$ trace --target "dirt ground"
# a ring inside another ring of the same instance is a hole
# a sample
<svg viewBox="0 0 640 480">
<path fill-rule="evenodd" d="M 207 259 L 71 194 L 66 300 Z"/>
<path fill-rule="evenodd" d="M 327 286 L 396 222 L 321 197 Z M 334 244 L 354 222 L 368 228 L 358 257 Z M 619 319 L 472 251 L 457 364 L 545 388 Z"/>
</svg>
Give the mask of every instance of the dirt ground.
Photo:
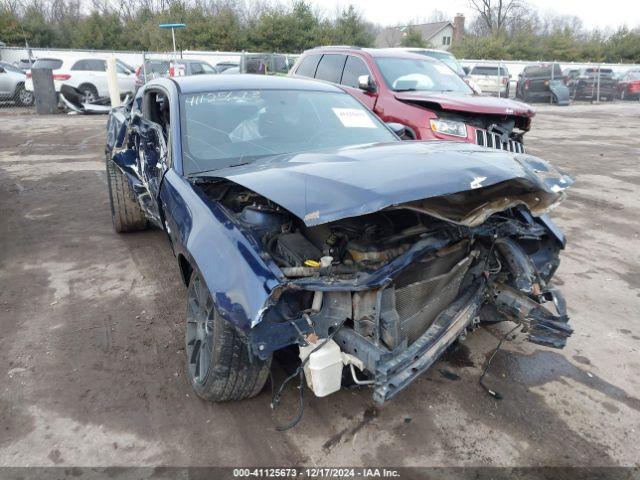
<svg viewBox="0 0 640 480">
<path fill-rule="evenodd" d="M 284 421 L 295 413 L 295 388 L 289 388 L 282 408 L 273 415 L 268 389 L 251 401 L 228 404 L 209 404 L 194 396 L 184 374 L 183 325 L 186 295 L 167 241 L 159 230 L 120 236 L 112 231 L 103 161 L 105 117 L 0 115 L 0 329 L 0 466 L 257 465 L 392 465 L 396 466 L 501 465 L 514 466 L 561 465 L 639 465 L 638 440 L 640 433 L 640 136 L 640 108 L 637 103 L 541 107 L 526 140 L 529 150 L 573 174 L 577 181 L 564 204 L 552 213 L 570 241 L 556 280 L 566 296 L 575 333 L 562 352 L 523 342 L 521 335 L 497 354 L 486 381 L 505 397 L 499 401 L 489 397 L 477 384 L 482 367 L 509 324 L 478 329 L 402 394 L 381 409 L 373 406 L 370 390 L 345 389 L 322 400 L 307 394 L 305 416 L 298 427 L 283 434 L 274 431 L 275 420 Z"/>
</svg>

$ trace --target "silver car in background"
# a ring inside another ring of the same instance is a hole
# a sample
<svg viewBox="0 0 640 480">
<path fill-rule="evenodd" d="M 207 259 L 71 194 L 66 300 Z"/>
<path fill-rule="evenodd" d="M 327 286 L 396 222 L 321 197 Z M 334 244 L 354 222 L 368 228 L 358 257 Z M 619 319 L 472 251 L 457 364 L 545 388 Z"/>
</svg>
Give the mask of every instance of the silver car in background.
<svg viewBox="0 0 640 480">
<path fill-rule="evenodd" d="M 5 62 L 0 62 L 0 101 L 8 100 L 13 101 L 23 106 L 28 106 L 33 105 L 34 101 L 33 92 L 27 91 L 25 87 L 26 74 L 18 68 Z"/>
</svg>

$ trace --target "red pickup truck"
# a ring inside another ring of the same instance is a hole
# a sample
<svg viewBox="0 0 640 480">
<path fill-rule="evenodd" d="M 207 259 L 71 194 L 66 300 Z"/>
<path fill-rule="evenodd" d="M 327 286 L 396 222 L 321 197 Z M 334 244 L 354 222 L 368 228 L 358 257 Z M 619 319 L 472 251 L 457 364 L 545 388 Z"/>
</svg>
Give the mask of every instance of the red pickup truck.
<svg viewBox="0 0 640 480">
<path fill-rule="evenodd" d="M 408 138 L 420 140 L 438 139 L 470 142 L 491 148 L 495 148 L 524 153 L 523 134 L 530 129 L 531 119 L 535 114 L 533 108 L 522 102 L 479 95 L 450 68 L 438 60 L 418 54 L 392 49 L 368 49 L 356 47 L 320 47 L 304 52 L 290 71 L 290 75 L 314 78 L 339 85 L 376 113 L 385 122 L 405 125 Z"/>
</svg>

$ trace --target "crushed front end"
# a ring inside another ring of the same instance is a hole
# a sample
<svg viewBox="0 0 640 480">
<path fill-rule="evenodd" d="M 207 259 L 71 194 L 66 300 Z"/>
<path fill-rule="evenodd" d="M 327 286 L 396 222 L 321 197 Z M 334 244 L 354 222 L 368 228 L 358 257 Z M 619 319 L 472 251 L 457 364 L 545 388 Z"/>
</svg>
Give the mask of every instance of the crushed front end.
<svg viewBox="0 0 640 480">
<path fill-rule="evenodd" d="M 543 169 L 541 162 L 534 178 L 516 178 L 476 189 L 474 183 L 482 184 L 482 178 L 473 178 L 471 188 L 455 193 L 388 205 L 370 213 L 346 215 L 326 223 L 314 224 L 241 185 L 224 180 L 202 180 L 201 188 L 229 211 L 229 216 L 263 250 L 262 257 L 280 275 L 280 283 L 270 291 L 267 302 L 253 321 L 247 336 L 251 352 L 263 360 L 284 347 L 298 346 L 307 383 L 318 397 L 338 390 L 345 367 L 355 383 L 372 385 L 374 400 L 381 404 L 393 397 L 429 368 L 454 341 L 484 322 L 512 321 L 521 324 L 529 342 L 561 349 L 571 334 L 563 298 L 550 282 L 559 265 L 559 253 L 565 246 L 565 238 L 546 213 L 561 202 L 572 179 Z"/>
</svg>

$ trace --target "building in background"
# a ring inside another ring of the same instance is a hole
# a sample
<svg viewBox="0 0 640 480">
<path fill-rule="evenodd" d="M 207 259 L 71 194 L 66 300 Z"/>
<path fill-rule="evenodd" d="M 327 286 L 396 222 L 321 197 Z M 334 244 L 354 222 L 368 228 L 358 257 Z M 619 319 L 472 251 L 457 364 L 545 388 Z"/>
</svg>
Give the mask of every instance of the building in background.
<svg viewBox="0 0 640 480">
<path fill-rule="evenodd" d="M 379 48 L 397 47 L 402 46 L 402 41 L 408 34 L 412 30 L 419 33 L 427 47 L 442 50 L 449 50 L 452 44 L 459 41 L 464 31 L 465 16 L 461 14 L 457 14 L 452 21 L 446 21 L 384 28 L 376 37 L 375 46 Z"/>
</svg>

